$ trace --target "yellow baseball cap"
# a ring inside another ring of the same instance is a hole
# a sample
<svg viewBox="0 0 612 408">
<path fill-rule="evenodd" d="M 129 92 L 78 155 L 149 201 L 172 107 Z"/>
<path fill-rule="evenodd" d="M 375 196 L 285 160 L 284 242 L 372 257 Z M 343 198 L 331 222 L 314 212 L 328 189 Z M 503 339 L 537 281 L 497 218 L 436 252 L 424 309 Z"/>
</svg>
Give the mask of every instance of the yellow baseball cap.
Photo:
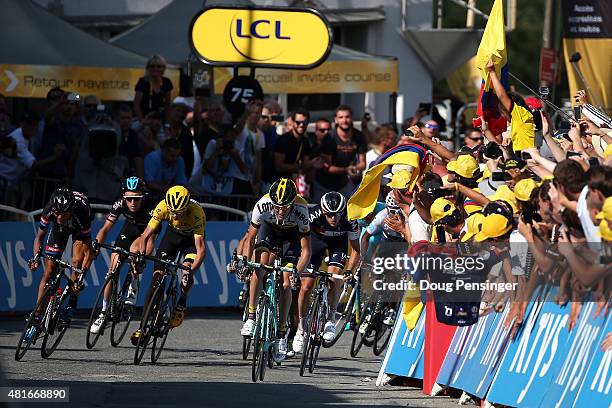
<svg viewBox="0 0 612 408">
<path fill-rule="evenodd" d="M 609 226 L 609 225 L 608 221 L 604 220 L 602 220 L 599 226 L 599 233 L 604 240 L 608 241 L 612 241 L 612 230 Z"/>
<path fill-rule="evenodd" d="M 455 169 L 455 173 L 462 177 L 470 179 L 478 175 L 479 171 L 479 166 L 477 160 L 472 155 L 464 154 L 458 156 L 456 160 Z"/>
<path fill-rule="evenodd" d="M 483 219 L 481 229 L 474 237 L 475 241 L 480 242 L 484 241 L 487 239 L 500 237 L 508 232 L 512 229 L 512 225 L 504 215 L 498 214 L 490 214 Z"/>
<path fill-rule="evenodd" d="M 451 160 L 447 163 L 446 167 L 449 172 L 455 172 L 456 168 L 457 161 L 455 160 Z"/>
<path fill-rule="evenodd" d="M 612 143 L 610 144 L 608 144 L 608 145 L 604 151 L 603 154 L 603 158 L 606 159 L 610 156 L 612 155 Z"/>
<path fill-rule="evenodd" d="M 517 200 L 524 201 L 529 201 L 530 197 L 534 190 L 541 185 L 534 180 L 530 178 L 526 179 L 523 179 L 517 182 L 514 188 L 514 194 Z"/>
<path fill-rule="evenodd" d="M 612 221 L 612 197 L 608 197 L 604 202 L 602 209 L 596 216 L 597 219 L 608 221 Z"/>
<path fill-rule="evenodd" d="M 412 172 L 404 169 L 397 172 L 392 175 L 391 181 L 386 185 L 395 189 L 402 189 L 409 188 L 411 183 L 412 176 Z"/>
<path fill-rule="evenodd" d="M 482 225 L 485 217 L 482 213 L 478 212 L 473 214 L 466 219 L 467 230 L 465 234 L 461 237 L 461 242 L 465 242 L 469 240 L 481 231 Z"/>
<path fill-rule="evenodd" d="M 447 216 L 451 215 L 456 209 L 455 204 L 449 200 L 445 198 L 437 198 L 432 204 L 430 210 L 430 214 L 434 223 L 436 223 Z"/>
<path fill-rule="evenodd" d="M 517 199 L 515 195 L 508 186 L 504 184 L 497 188 L 496 193 L 489 197 L 487 197 L 493 201 L 502 200 L 506 202 L 511 206 L 514 213 L 518 213 L 518 204 Z"/>
</svg>

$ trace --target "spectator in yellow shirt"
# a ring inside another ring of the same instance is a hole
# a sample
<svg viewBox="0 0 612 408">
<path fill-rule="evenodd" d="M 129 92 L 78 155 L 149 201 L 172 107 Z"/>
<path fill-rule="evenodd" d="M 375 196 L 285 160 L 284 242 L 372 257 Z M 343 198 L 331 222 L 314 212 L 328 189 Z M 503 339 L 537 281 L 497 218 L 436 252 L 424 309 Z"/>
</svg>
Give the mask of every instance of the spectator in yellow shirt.
<svg viewBox="0 0 612 408">
<path fill-rule="evenodd" d="M 513 151 L 516 153 L 528 148 L 535 148 L 535 136 L 534 117 L 522 97 L 515 93 L 508 94 L 503 85 L 497 76 L 493 62 L 490 59 L 487 66 L 493 87 L 500 103 L 502 113 L 511 124 L 511 136 Z"/>
</svg>

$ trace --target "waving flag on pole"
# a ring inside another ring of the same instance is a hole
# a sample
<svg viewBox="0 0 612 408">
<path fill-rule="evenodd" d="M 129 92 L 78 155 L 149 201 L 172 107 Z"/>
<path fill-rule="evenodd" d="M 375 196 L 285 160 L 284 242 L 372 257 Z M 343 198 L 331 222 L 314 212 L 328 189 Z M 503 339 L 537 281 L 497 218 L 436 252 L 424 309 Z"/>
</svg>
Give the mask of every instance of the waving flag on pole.
<svg viewBox="0 0 612 408">
<path fill-rule="evenodd" d="M 422 146 L 414 144 L 407 144 L 394 147 L 381 155 L 363 175 L 362 181 L 357 189 L 349 199 L 347 204 L 349 220 L 361 219 L 367 216 L 374 208 L 376 204 L 380 190 L 380 181 L 386 167 L 389 165 L 399 164 L 412 166 L 414 169 L 411 174 L 410 185 L 410 192 L 414 187 L 417 180 L 421 177 L 425 170 L 426 166 L 426 151 Z"/>
<path fill-rule="evenodd" d="M 486 66 L 489 59 L 491 59 L 495 65 L 495 70 L 503 85 L 508 91 L 508 72 L 506 43 L 503 10 L 503 0 L 495 0 L 478 49 L 476 57 L 476 65 L 481 72 L 483 78 L 478 102 L 477 115 L 483 117 L 494 134 L 500 134 L 507 129 L 506 119 L 501 115 L 498 105 L 498 100 L 492 87 L 488 72 Z"/>
</svg>

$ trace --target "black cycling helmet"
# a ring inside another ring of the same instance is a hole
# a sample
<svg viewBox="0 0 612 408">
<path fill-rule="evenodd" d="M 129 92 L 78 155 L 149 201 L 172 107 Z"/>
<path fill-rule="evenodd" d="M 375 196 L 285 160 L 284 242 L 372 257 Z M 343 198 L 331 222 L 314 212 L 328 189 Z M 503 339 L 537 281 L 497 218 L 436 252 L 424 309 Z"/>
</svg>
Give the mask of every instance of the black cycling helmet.
<svg viewBox="0 0 612 408">
<path fill-rule="evenodd" d="M 287 206 L 293 204 L 297 196 L 297 189 L 295 183 L 291 179 L 287 178 L 281 178 L 273 183 L 270 188 L 269 193 L 270 198 L 273 204 L 277 206 Z"/>
<path fill-rule="evenodd" d="M 333 213 L 331 214 L 343 213 L 346 208 L 346 200 L 344 196 L 340 193 L 335 191 L 331 191 L 324 194 L 321 198 L 320 203 L 321 207 L 325 213 Z"/>
<path fill-rule="evenodd" d="M 144 193 L 146 188 L 146 185 L 144 181 L 138 177 L 133 176 L 127 178 L 123 180 L 122 185 L 122 192 L 124 193 L 129 191 L 132 192 L 136 192 L 136 191 Z"/>
<path fill-rule="evenodd" d="M 54 211 L 62 213 L 69 212 L 73 207 L 75 203 L 74 193 L 70 190 L 65 188 L 58 188 L 53 194 L 51 200 L 51 206 Z"/>
</svg>

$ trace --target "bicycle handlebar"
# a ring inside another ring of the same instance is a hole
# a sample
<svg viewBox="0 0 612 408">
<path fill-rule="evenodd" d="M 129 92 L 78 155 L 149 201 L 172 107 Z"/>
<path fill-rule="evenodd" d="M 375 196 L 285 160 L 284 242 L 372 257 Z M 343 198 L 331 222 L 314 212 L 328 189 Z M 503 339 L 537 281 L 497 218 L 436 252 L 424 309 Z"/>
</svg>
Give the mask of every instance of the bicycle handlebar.
<svg viewBox="0 0 612 408">
<path fill-rule="evenodd" d="M 333 274 L 323 271 L 319 271 L 312 268 L 307 268 L 306 271 L 311 274 L 318 276 L 324 277 L 341 280 L 345 278 L 345 275 Z M 272 270 L 276 267 L 273 266 L 249 261 L 245 257 L 241 255 L 237 255 L 236 258 L 240 260 L 246 260 L 245 266 L 251 267 Z M 282 267 L 277 268 L 282 272 L 286 272 L 290 273 L 295 272 L 295 268 Z"/>
<path fill-rule="evenodd" d="M 84 270 L 74 267 L 73 265 L 58 258 L 53 257 L 46 254 L 41 251 L 39 251 L 34 258 L 29 261 L 28 263 L 33 262 L 37 262 L 42 258 L 48 259 L 52 261 L 65 268 L 69 269 L 78 273 L 79 274 L 84 274 Z"/>
<path fill-rule="evenodd" d="M 109 249 L 115 252 L 121 253 L 121 254 L 134 257 L 138 260 L 149 260 L 160 263 L 167 267 L 172 267 L 184 270 L 190 272 L 191 268 L 180 263 L 170 261 L 150 255 L 139 253 L 134 253 L 126 250 L 122 248 L 107 244 L 96 242 L 97 246 Z"/>
</svg>

